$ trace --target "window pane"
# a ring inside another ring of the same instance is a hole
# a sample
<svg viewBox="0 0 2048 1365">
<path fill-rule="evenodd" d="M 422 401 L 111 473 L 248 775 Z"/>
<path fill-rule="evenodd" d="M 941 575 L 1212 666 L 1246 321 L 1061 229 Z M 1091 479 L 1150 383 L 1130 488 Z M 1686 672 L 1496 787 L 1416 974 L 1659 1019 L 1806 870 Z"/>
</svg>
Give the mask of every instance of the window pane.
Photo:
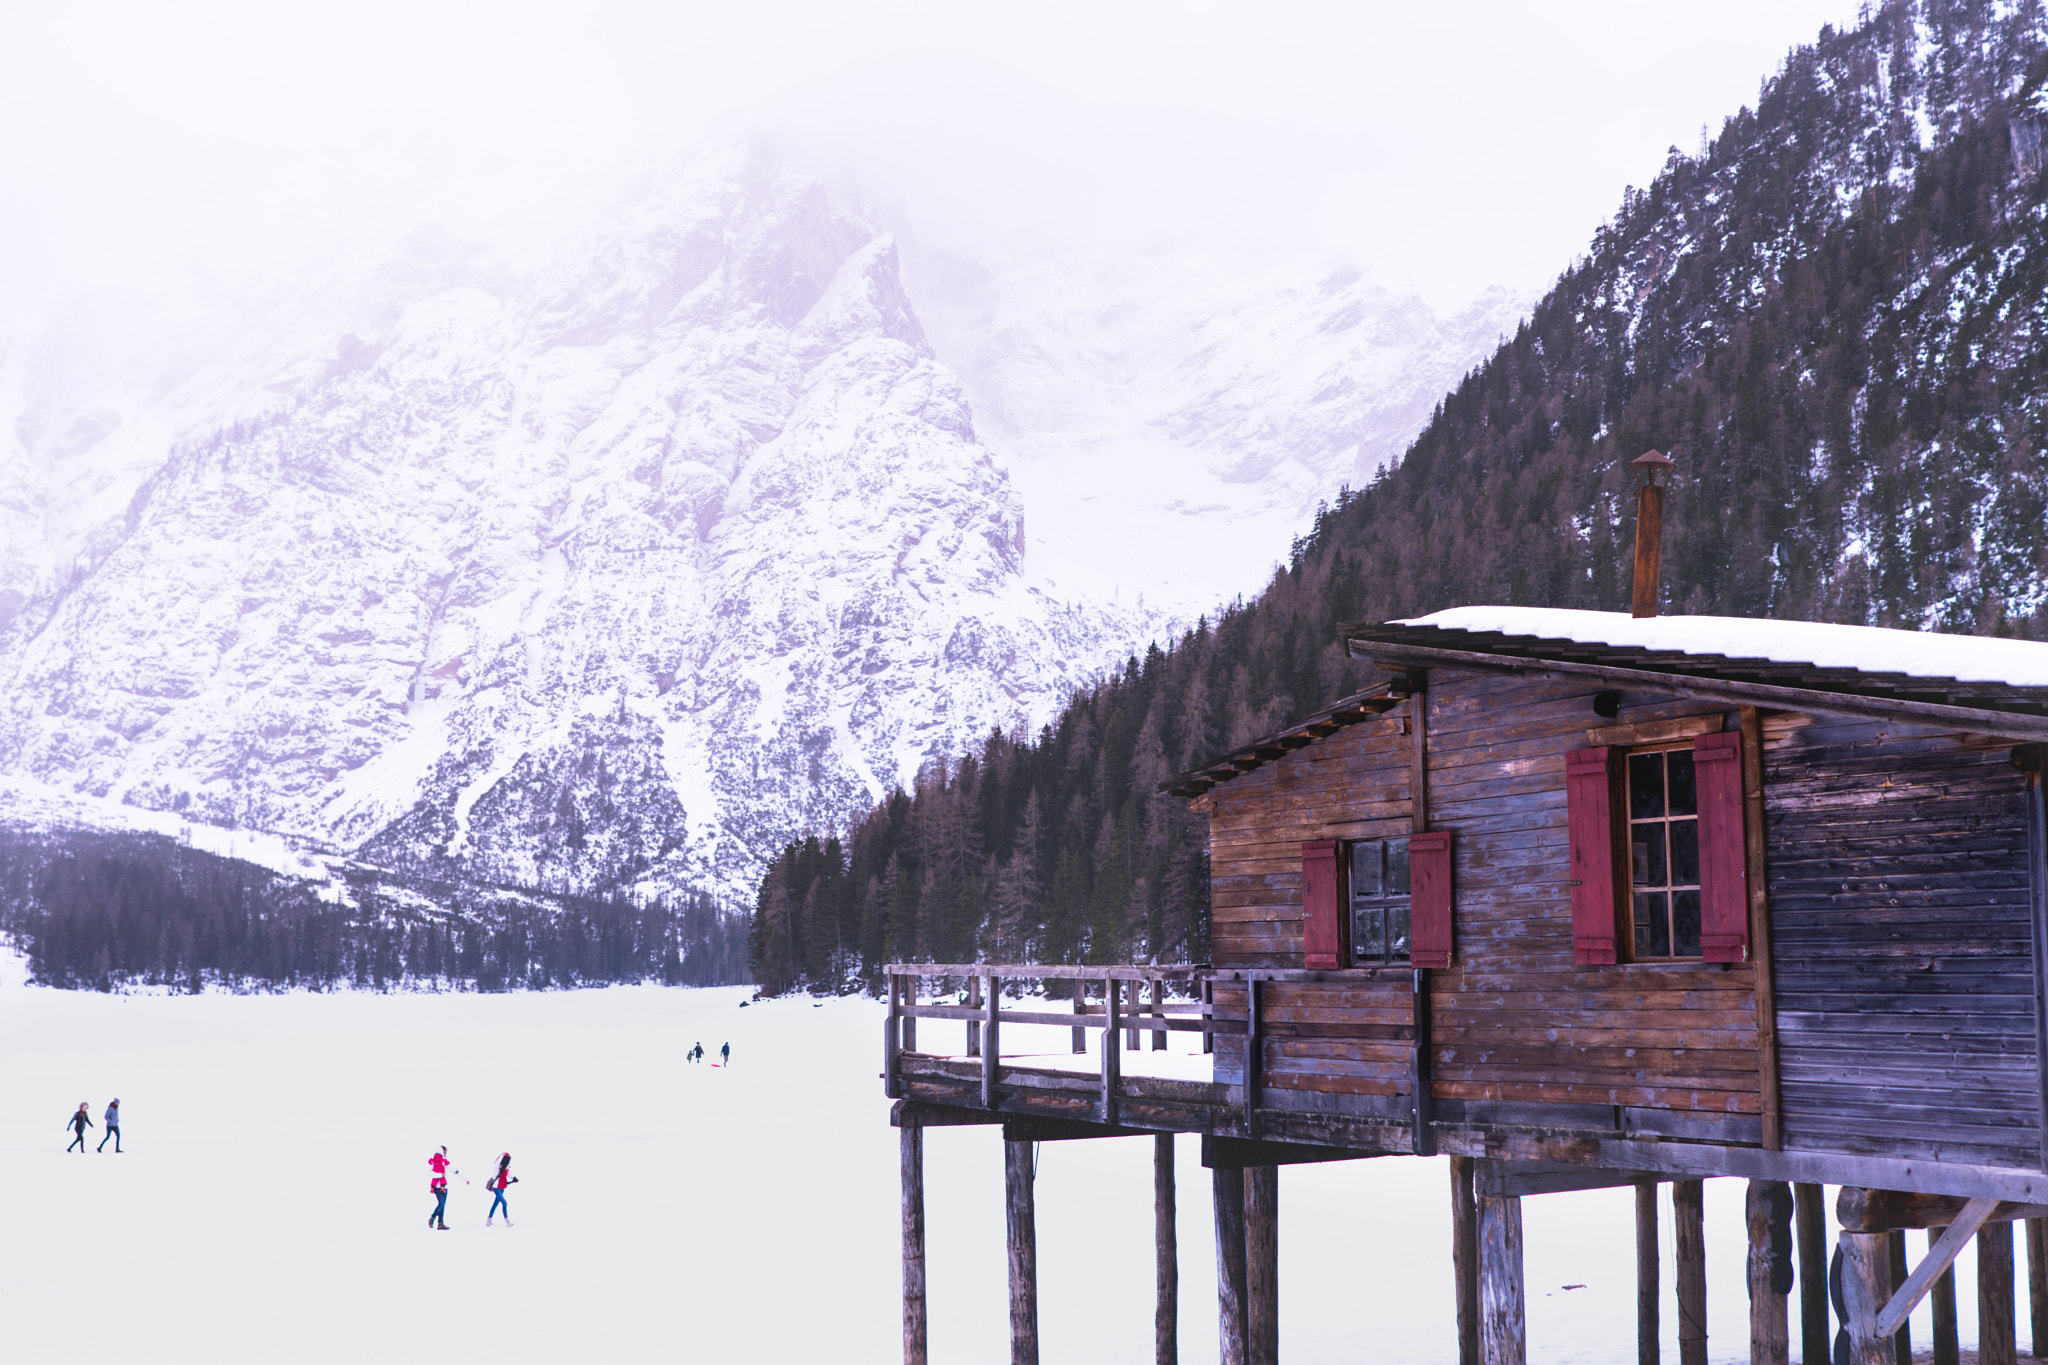
<svg viewBox="0 0 2048 1365">
<path fill-rule="evenodd" d="M 1410 864 L 1408 844 L 1406 840 L 1388 840 L 1386 844 L 1386 865 L 1385 894 L 1391 896 L 1407 896 L 1410 892 Z"/>
<path fill-rule="evenodd" d="M 1671 955 L 1668 915 L 1668 897 L 1664 892 L 1635 894 L 1634 905 L 1637 933 L 1638 955 L 1646 957 L 1666 957 Z"/>
<path fill-rule="evenodd" d="M 1670 825 L 1672 885 L 1699 885 L 1698 829 L 1697 820 L 1673 820 Z"/>
<path fill-rule="evenodd" d="M 1700 893 L 1696 891 L 1681 891 L 1673 894 L 1674 946 L 1672 955 L 1682 957 L 1697 957 L 1701 955 L 1701 922 Z"/>
<path fill-rule="evenodd" d="M 1355 914 L 1354 927 L 1354 955 L 1361 962 L 1379 961 L 1384 957 L 1384 927 L 1386 911 L 1381 908 L 1360 908 Z"/>
<path fill-rule="evenodd" d="M 1352 879 L 1351 888 L 1353 896 L 1377 896 L 1382 894 L 1382 869 L 1381 862 L 1383 843 L 1379 841 L 1364 841 L 1352 845 Z"/>
<path fill-rule="evenodd" d="M 1665 826 L 1659 822 L 1632 825 L 1632 878 L 1635 885 L 1648 888 L 1667 885 L 1666 867 Z"/>
<path fill-rule="evenodd" d="M 1664 815 L 1663 775 L 1663 753 L 1631 755 L 1628 761 L 1630 819 L 1654 818 Z"/>
<path fill-rule="evenodd" d="M 1406 905 L 1390 908 L 1387 912 L 1389 939 L 1389 958 L 1398 961 L 1407 961 L 1410 953 L 1410 910 Z"/>
<path fill-rule="evenodd" d="M 1690 750 L 1678 750 L 1667 753 L 1669 779 L 1670 815 L 1693 815 L 1697 813 L 1694 755 Z"/>
</svg>

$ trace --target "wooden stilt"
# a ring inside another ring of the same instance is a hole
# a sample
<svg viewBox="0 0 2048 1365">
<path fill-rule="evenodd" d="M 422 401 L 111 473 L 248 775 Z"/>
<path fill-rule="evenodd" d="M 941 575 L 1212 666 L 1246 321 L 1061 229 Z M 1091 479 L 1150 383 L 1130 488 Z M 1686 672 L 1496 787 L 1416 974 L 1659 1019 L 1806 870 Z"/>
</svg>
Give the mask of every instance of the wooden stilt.
<svg viewBox="0 0 2048 1365">
<path fill-rule="evenodd" d="M 1155 1236 L 1155 1365 L 1177 1365 L 1178 1282 L 1174 1137 L 1169 1133 L 1156 1133 L 1154 1138 Z"/>
<path fill-rule="evenodd" d="M 1660 1255 L 1658 1237 L 1657 1181 L 1645 1180 L 1636 1185 L 1637 1317 L 1638 1365 L 1660 1365 Z"/>
<path fill-rule="evenodd" d="M 1215 1167 L 1212 1171 L 1215 1237 L 1216 1235 L 1220 1365 L 1246 1365 L 1245 1314 L 1246 1286 L 1246 1251 L 1243 1168 Z"/>
<path fill-rule="evenodd" d="M 922 1127 L 905 1125 L 899 1131 L 901 1194 L 903 1356 L 905 1365 L 927 1365 L 928 1357 Z"/>
<path fill-rule="evenodd" d="M 1033 1143 L 1005 1140 L 1006 1217 L 1008 1246 L 1009 1300 L 1012 1365 L 1038 1365 L 1038 1342 L 1035 1267 L 1036 1263 Z"/>
<path fill-rule="evenodd" d="M 1703 1201 L 1703 1182 L 1696 1180 L 1683 1180 L 1671 1182 L 1674 1223 L 1680 1365 L 1707 1365 L 1707 1327 Z"/>
<path fill-rule="evenodd" d="M 1752 1365 L 1790 1365 L 1788 1295 L 1791 1282 L 1791 1236 L 1792 1196 L 1784 1183 L 1751 1179 L 1746 1192 L 1745 1211 L 1749 1245 L 1747 1265 Z"/>
<path fill-rule="evenodd" d="M 1959 1344 L 1957 1322 L 1956 1279 L 1952 1264 L 1930 1289 L 1932 1317 L 1932 1338 L 1931 1345 L 1933 1365 L 1959 1365 Z M 1943 1230 L 1935 1227 L 1926 1232 L 1927 1249 L 1931 1252 Z"/>
<path fill-rule="evenodd" d="M 1830 1365 L 1831 1359 L 1826 1230 L 1822 1185 L 1801 1182 L 1793 1188 L 1795 1206 L 1796 1280 L 1799 1287 L 1802 1365 Z"/>
<path fill-rule="evenodd" d="M 1907 1261 L 1905 1234 L 1903 1230 L 1893 1230 L 1889 1235 L 1889 1283 L 1895 1289 L 1906 1281 L 1909 1271 Z M 1909 1324 L 1902 1324 L 1892 1339 L 1896 1365 L 1913 1365 Z"/>
<path fill-rule="evenodd" d="M 1278 1365 L 1278 1300 L 1277 1165 L 1244 1167 L 1246 1246 L 1246 1365 Z"/>
<path fill-rule="evenodd" d="M 2030 1351 L 2038 1359 L 2048 1347 L 2048 1219 L 2027 1219 L 2024 1224 L 2027 1253 L 2028 1287 L 2030 1334 Z"/>
<path fill-rule="evenodd" d="M 1876 1318 L 1891 1294 L 1889 1236 L 1885 1233 L 1855 1233 L 1843 1231 L 1838 1236 L 1844 1330 L 1847 1338 L 1844 1365 L 1896 1365 L 1890 1340 L 1876 1334 Z"/>
<path fill-rule="evenodd" d="M 2017 1359 L 2015 1321 L 2013 1236 L 2011 1222 L 1986 1223 L 1976 1235 L 1978 1277 L 1979 1365 L 2015 1365 Z"/>
<path fill-rule="evenodd" d="M 1479 1337 L 1480 1326 L 1478 1252 L 1479 1239 L 1474 1186 L 1474 1170 L 1471 1158 L 1453 1155 L 1449 1159 L 1452 1193 L 1452 1247 L 1459 1365 L 1481 1365 Z"/>
<path fill-rule="evenodd" d="M 1519 1196 L 1484 1196 L 1478 1197 L 1481 1365 L 1526 1365 L 1526 1319 L 1521 1206 Z"/>
</svg>

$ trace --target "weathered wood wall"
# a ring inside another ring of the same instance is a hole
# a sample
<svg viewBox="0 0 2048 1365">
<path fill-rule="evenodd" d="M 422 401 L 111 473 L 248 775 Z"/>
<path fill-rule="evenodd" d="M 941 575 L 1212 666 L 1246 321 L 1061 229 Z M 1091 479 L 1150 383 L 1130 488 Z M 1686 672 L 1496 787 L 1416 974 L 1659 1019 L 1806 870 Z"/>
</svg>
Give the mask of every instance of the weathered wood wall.
<svg viewBox="0 0 2048 1365">
<path fill-rule="evenodd" d="M 1300 967 L 1302 956 L 1300 846 L 1306 840 L 1400 836 L 1411 829 L 1408 709 L 1426 703 L 1430 827 L 1454 832 L 1455 957 L 1452 969 L 1431 972 L 1433 1093 L 1441 1118 L 1562 1123 L 1605 1130 L 1756 1141 L 1760 1132 L 1753 969 L 1697 964 L 1580 968 L 1573 961 L 1563 755 L 1588 745 L 1589 729 L 1719 711 L 1696 702 L 1631 698 L 1614 719 L 1593 712 L 1594 685 L 1577 680 L 1436 670 L 1424 696 L 1217 787 L 1209 798 L 1215 915 L 1213 958 L 1218 966 Z M 1313 983 L 1267 983 L 1260 1087 L 1267 1103 L 1282 1107 L 1397 1116 L 1407 1111 L 1412 1013 L 1407 972 L 1381 969 Z M 1243 1084 L 1244 1042 L 1219 1039 L 1216 1078 Z M 1243 987 L 1217 984 L 1218 1013 L 1243 1018 Z"/>
<path fill-rule="evenodd" d="M 1765 791 L 1783 1118 L 1787 1147 L 2035 1167 L 2040 1151 L 2023 779 L 2009 763 L 2010 743 L 1896 724 L 1782 716 L 1765 720 Z"/>
</svg>

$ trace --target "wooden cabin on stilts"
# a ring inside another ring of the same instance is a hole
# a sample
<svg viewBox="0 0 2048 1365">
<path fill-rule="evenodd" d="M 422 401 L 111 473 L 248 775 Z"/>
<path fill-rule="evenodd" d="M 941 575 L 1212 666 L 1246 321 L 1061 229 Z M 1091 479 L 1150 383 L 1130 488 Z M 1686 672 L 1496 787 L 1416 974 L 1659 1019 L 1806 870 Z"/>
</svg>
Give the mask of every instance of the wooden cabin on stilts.
<svg viewBox="0 0 2048 1365">
<path fill-rule="evenodd" d="M 926 1128 L 997 1123 L 1003 1128 L 1013 1365 L 1038 1361 L 1033 1149 L 1041 1141 L 1150 1137 L 1154 1147 L 1157 1245 L 1156 1360 L 1177 1361 L 1174 1134 L 1199 1134 L 1215 1213 L 1219 1338 L 1224 1365 L 1270 1365 L 1279 1359 L 1280 1168 L 1289 1164 L 1446 1154 L 1459 1365 L 1518 1365 L 1527 1355 L 1521 1200 L 1602 1188 L 1634 1188 L 1640 1360 L 1651 1363 L 1673 1313 L 1681 1365 L 1705 1365 L 1709 1336 L 1702 1182 L 1744 1179 L 1750 1355 L 1769 1365 L 1909 1365 L 1907 1314 L 1931 1299 L 1935 1365 L 1958 1361 L 1955 1256 L 1974 1243 L 1982 1365 L 2015 1361 L 2017 1228 L 2024 1228 L 2028 1317 L 2037 1351 L 2048 1333 L 2048 645 L 1881 629 L 1655 614 L 1664 456 L 1643 456 L 1633 615 L 1483 606 L 1346 629 L 1349 653 L 1379 667 L 1379 684 L 1173 783 L 1210 822 L 1212 961 L 1103 967 L 898 963 L 890 972 L 883 1073 L 902 1141 L 904 1360 L 926 1361 L 922 1162 Z M 1004 1028 L 1047 1023 L 1096 1042 L 1100 1065 L 1076 1071 L 1003 1062 Z M 1214 1056 L 1208 1080 L 1122 1074 L 1124 1052 L 1193 1031 Z M 919 1050 L 918 1021 L 964 1022 L 965 1054 Z M 1835 1185 L 1837 1289 L 1830 1294 L 1824 1185 Z M 1074 1013 L 1021 997 L 1046 980 L 1074 993 Z M 1675 1265 L 1659 1265 L 1659 1222 L 1673 1220 Z"/>
</svg>

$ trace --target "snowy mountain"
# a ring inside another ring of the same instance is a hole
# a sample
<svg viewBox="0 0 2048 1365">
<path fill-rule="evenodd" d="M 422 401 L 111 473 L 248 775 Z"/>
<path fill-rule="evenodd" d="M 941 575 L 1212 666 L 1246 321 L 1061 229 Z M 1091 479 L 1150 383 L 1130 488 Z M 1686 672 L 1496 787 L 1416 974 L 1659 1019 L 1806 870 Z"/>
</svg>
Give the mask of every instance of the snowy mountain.
<svg viewBox="0 0 2048 1365">
<path fill-rule="evenodd" d="M 401 864 L 449 858 L 471 876 L 544 885 L 629 874 L 659 882 L 743 879 L 755 855 L 798 829 L 831 826 L 928 760 L 1049 709 L 1084 674 L 1143 641 L 1143 619 L 1051 600 L 1026 580 L 1021 506 L 903 295 L 891 239 L 833 203 L 819 184 L 737 153 L 712 160 L 534 259 L 501 259 L 410 241 L 372 277 L 411 285 L 355 309 L 364 324 L 296 357 L 257 347 L 234 390 L 245 415 L 204 437 L 184 439 L 137 481 L 119 402 L 102 406 L 101 430 L 25 452 L 34 377 L 9 368 L 8 529 L 43 521 L 35 561 L 10 534 L 0 646 L 0 771 L 201 820 L 288 831 Z M 217 375 L 193 376 L 149 411 L 187 416 Z"/>
<path fill-rule="evenodd" d="M 911 282 L 940 353 L 962 377 L 985 439 L 1006 458 L 1029 509 L 1033 540 L 1085 582 L 1188 618 L 1257 587 L 1343 484 L 1358 489 L 1401 456 L 1443 396 L 1514 327 L 1530 300 L 1503 288 L 1490 289 L 1445 315 L 1411 289 L 1378 282 L 1355 268 L 1335 268 L 1306 279 L 1247 283 L 1250 266 L 1168 251 L 1084 264 L 1059 257 L 913 260 Z"/>
<path fill-rule="evenodd" d="M 835 828 L 931 760 L 967 751 L 992 729 L 1041 724 L 1072 689 L 1173 623 L 1255 586 L 1320 500 L 1391 457 L 1498 327 L 1499 300 L 1445 323 L 1417 300 L 1341 275 L 1289 290 L 1184 289 L 1169 262 L 1129 262 L 1114 287 L 1083 272 L 925 270 L 917 282 L 943 334 L 929 341 L 887 232 L 758 151 L 734 149 L 652 179 L 565 236 L 517 248 L 399 230 L 216 307 L 204 327 L 116 361 L 77 329 L 0 349 L 0 784 L 13 780 L 30 823 L 52 789 L 194 822 L 270 831 L 396 869 L 532 886 L 751 886 L 762 860 L 799 832 Z"/>
</svg>

